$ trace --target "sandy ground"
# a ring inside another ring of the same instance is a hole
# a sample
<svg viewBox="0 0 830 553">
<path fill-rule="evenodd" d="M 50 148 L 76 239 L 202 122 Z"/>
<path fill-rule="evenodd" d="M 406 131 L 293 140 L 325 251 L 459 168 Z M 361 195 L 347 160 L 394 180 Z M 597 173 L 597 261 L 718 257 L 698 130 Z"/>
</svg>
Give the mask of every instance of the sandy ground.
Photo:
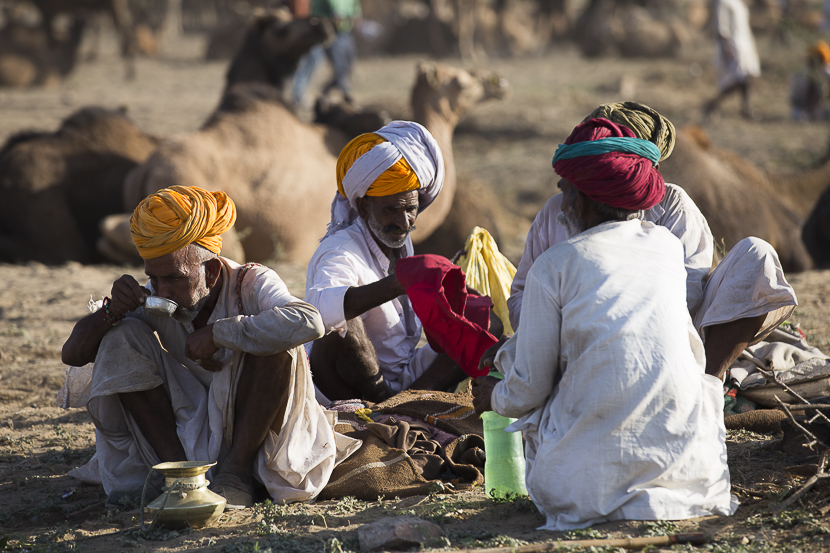
<svg viewBox="0 0 830 553">
<path fill-rule="evenodd" d="M 830 526 L 819 509 L 828 503 L 821 489 L 807 496 L 799 511 L 773 517 L 768 510 L 805 480 L 783 469 L 794 462 L 781 452 L 776 437 L 731 432 L 728 450 L 734 490 L 743 503 L 735 517 L 697 519 L 676 523 L 615 523 L 565 535 L 535 531 L 542 519 L 527 502 L 493 503 L 480 491 L 366 503 L 349 500 L 243 511 L 224 516 L 217 526 L 199 531 L 155 533 L 148 539 L 137 534 L 138 510 L 105 508 L 103 491 L 66 476 L 66 471 L 87 461 L 94 452 L 93 425 L 84 410 L 56 408 L 55 396 L 65 376 L 59 352 L 74 323 L 84 315 L 88 298 L 108 294 L 112 280 L 126 272 L 141 276 L 141 267 L 0 265 L 0 395 L 0 548 L 35 551 L 287 551 L 344 551 L 357 548 L 356 528 L 363 523 L 394 514 L 413 513 L 441 524 L 448 541 L 431 545 L 441 548 L 491 547 L 562 538 L 638 536 L 700 530 L 716 541 L 716 551 L 830 551 Z M 550 159 L 556 145 L 584 115 L 599 103 L 633 97 L 658 109 L 677 124 L 702 123 L 718 147 L 732 148 L 762 167 L 775 170 L 806 167 L 824 155 L 828 145 L 825 124 L 790 122 L 786 100 L 789 75 L 800 66 L 806 38 L 794 36 L 789 44 L 775 44 L 760 37 L 764 76 L 757 84 L 755 102 L 761 121 L 739 119 L 736 98 L 725 103 L 722 113 L 703 123 L 699 106 L 715 91 L 711 44 L 704 39 L 678 60 L 584 60 L 569 46 L 556 47 L 544 56 L 483 61 L 478 65 L 497 70 L 511 82 L 514 91 L 509 99 L 478 106 L 458 127 L 454 145 L 460 180 L 483 182 L 501 194 L 506 208 L 526 217 L 505 238 L 502 248 L 517 261 L 529 219 L 554 190 Z M 70 113 L 84 105 L 127 106 L 133 119 L 144 129 L 162 136 L 195 130 L 218 102 L 226 64 L 201 62 L 202 39 L 187 36 L 166 45 L 162 58 L 138 60 L 138 80 L 126 83 L 112 41 L 106 42 L 97 62 L 83 64 L 64 84 L 48 90 L 0 91 L 0 140 L 21 129 L 53 129 Z M 408 117 L 408 94 L 418 57 L 362 59 L 355 76 L 355 96 L 360 102 L 385 109 L 394 117 Z M 794 317 L 814 345 L 830 350 L 830 274 L 824 270 L 788 275 L 801 301 Z M 273 263 L 295 294 L 303 294 L 304 268 Z"/>
</svg>

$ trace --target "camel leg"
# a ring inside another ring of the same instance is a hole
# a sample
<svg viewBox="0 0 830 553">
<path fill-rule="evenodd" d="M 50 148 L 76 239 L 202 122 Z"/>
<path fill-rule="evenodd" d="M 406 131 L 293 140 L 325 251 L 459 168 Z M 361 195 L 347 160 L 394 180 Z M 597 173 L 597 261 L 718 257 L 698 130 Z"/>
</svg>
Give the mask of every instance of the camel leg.
<svg viewBox="0 0 830 553">
<path fill-rule="evenodd" d="M 333 332 L 315 341 L 310 356 L 310 362 L 314 383 L 320 391 L 331 400 L 363 398 L 376 402 L 382 401 L 393 395 L 382 375 L 374 348 L 365 331 L 362 319 L 358 317 L 347 322 L 348 332 L 343 338 L 337 332 Z"/>
<path fill-rule="evenodd" d="M 126 71 L 125 76 L 126 80 L 131 80 L 135 78 L 135 58 L 138 49 L 134 31 L 134 27 L 131 14 L 127 0 L 112 0 L 110 7 L 113 21 L 120 38 L 121 44 L 122 56 L 125 60 Z"/>
<path fill-rule="evenodd" d="M 86 61 L 92 62 L 96 60 L 100 51 L 102 28 L 101 14 L 96 13 L 87 18 L 87 20 L 90 25 L 89 29 L 92 34 L 92 38 L 90 41 L 90 47 L 86 55 Z"/>
<path fill-rule="evenodd" d="M 440 0 L 430 0 L 430 15 L 428 16 L 427 27 L 428 42 L 431 47 L 432 53 L 437 56 L 442 56 L 447 55 L 449 49 L 444 38 L 443 28 L 443 24 L 435 14 Z M 454 2 L 458 0 L 450 0 Z"/>
<path fill-rule="evenodd" d="M 463 60 L 467 62 L 475 61 L 477 57 L 475 42 L 475 20 L 477 8 L 477 0 L 456 0 L 457 35 L 460 54 Z"/>
<path fill-rule="evenodd" d="M 766 318 L 766 313 L 759 316 L 741 319 L 711 326 L 706 329 L 706 340 L 704 344 L 706 363 L 705 372 L 721 379 L 740 354 L 755 337 L 760 330 Z"/>
</svg>

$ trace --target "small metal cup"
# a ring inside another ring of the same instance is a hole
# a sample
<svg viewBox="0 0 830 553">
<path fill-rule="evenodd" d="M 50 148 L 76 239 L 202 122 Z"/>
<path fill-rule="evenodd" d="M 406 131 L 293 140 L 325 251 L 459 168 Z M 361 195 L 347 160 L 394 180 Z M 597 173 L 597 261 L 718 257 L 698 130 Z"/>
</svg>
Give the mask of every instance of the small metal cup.
<svg viewBox="0 0 830 553">
<path fill-rule="evenodd" d="M 146 312 L 151 315 L 158 316 L 170 316 L 177 310 L 178 306 L 176 302 L 168 299 L 156 296 L 150 296 L 145 299 L 144 307 Z"/>
</svg>

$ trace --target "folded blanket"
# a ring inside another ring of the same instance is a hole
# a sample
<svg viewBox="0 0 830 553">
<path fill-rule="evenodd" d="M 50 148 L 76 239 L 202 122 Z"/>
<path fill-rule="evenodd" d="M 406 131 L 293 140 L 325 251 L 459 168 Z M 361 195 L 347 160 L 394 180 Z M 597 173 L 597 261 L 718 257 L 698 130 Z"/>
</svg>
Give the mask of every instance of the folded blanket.
<svg viewBox="0 0 830 553">
<path fill-rule="evenodd" d="M 445 480 L 452 474 L 452 484 L 457 488 L 483 484 L 484 447 L 482 422 L 472 410 L 472 397 L 469 393 L 461 394 L 409 390 L 401 393 L 378 405 L 353 400 L 333 402 L 327 408 L 338 412 L 337 432 L 363 441 L 361 448 L 335 468 L 329 482 L 320 495 L 320 500 L 351 496 L 366 500 L 376 500 L 378 496 L 393 497 L 404 497 L 429 493 L 440 478 Z M 367 407 L 373 411 L 367 417 L 374 422 L 365 420 Z"/>
</svg>

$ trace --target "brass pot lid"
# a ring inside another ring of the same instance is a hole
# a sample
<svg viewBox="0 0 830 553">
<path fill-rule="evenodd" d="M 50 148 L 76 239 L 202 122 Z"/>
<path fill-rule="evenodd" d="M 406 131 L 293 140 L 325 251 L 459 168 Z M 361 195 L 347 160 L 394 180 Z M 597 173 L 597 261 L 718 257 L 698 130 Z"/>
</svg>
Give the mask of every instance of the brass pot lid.
<svg viewBox="0 0 830 553">
<path fill-rule="evenodd" d="M 180 462 L 167 462 L 158 464 L 152 467 L 169 478 L 181 478 L 198 476 L 206 473 L 212 466 L 216 465 L 216 461 L 211 463 L 199 461 L 182 461 Z"/>
</svg>

